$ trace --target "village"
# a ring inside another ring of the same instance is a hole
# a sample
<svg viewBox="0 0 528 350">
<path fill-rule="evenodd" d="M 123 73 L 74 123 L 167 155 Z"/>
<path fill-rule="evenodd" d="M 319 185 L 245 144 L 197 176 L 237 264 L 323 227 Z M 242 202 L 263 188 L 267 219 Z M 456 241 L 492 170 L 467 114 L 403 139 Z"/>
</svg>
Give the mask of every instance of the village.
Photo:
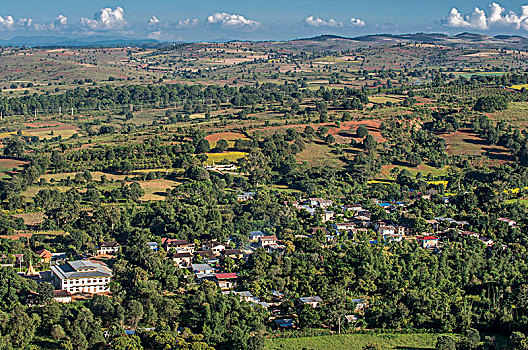
<svg viewBox="0 0 528 350">
<path fill-rule="evenodd" d="M 161 254 L 165 259 L 173 261 L 175 266 L 183 270 L 187 283 L 200 285 L 205 281 L 213 282 L 224 295 L 236 295 L 240 300 L 263 308 L 269 313 L 270 321 L 276 329 L 296 328 L 295 313 L 281 314 L 281 306 L 286 300 L 282 291 L 273 290 L 271 295 L 264 298 L 255 297 L 250 290 L 241 290 L 238 283 L 239 275 L 236 271 L 259 249 L 269 253 L 281 254 L 288 248 L 285 242 L 267 229 L 248 232 L 245 246 L 237 246 L 231 238 L 224 242 L 213 240 L 191 242 L 173 237 L 178 235 L 173 234 L 145 243 L 152 254 Z M 365 236 L 370 244 L 396 244 L 403 241 L 414 241 L 420 247 L 434 254 L 441 253 L 443 245 L 454 234 L 464 239 L 476 239 L 489 249 L 495 244 L 492 239 L 467 230 L 469 222 L 446 217 L 437 217 L 426 221 L 430 228 L 428 232 L 417 234 L 409 227 L 397 224 L 389 220 L 371 220 L 372 214 L 360 204 L 351 204 L 336 206 L 332 200 L 320 198 L 310 198 L 284 203 L 298 212 L 318 217 L 322 225 L 310 229 L 305 235 L 296 235 L 294 239 L 318 240 L 326 248 L 347 240 L 366 243 Z M 61 303 L 89 299 L 96 294 L 111 296 L 112 270 L 109 266 L 126 242 L 108 241 L 99 243 L 96 250 L 81 257 L 71 257 L 63 252 L 53 252 L 47 249 L 34 250 L 35 261 L 30 260 L 27 269 L 23 268 L 25 258 L 23 254 L 0 255 L 1 266 L 10 266 L 18 271 L 19 275 L 40 283 L 50 283 L 54 288 L 54 300 Z M 293 302 L 299 310 L 306 305 L 316 308 L 326 302 L 317 295 L 298 296 Z M 382 202 L 374 200 L 375 205 L 387 213 L 406 212 L 407 202 Z M 368 298 L 357 298 L 355 312 L 346 316 L 347 323 L 357 323 L 368 304 Z M 255 195 L 254 191 L 237 195 L 236 200 L 240 202 L 251 201 Z M 507 227 L 516 227 L 516 221 L 505 218 L 498 218 Z M 37 297 L 37 292 L 28 295 L 27 302 L 30 306 Z M 449 199 L 445 197 L 445 205 L 449 205 Z"/>
</svg>

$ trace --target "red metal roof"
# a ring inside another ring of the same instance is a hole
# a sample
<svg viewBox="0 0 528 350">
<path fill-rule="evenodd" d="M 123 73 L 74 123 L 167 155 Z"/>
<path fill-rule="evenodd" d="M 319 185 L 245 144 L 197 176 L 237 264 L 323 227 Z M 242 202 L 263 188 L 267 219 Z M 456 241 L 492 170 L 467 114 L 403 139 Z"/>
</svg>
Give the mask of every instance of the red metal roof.
<svg viewBox="0 0 528 350">
<path fill-rule="evenodd" d="M 218 273 L 214 276 L 218 279 L 234 279 L 238 277 L 236 273 Z"/>
<path fill-rule="evenodd" d="M 438 238 L 434 236 L 422 236 L 424 237 L 419 237 L 418 240 L 438 240 Z"/>
</svg>

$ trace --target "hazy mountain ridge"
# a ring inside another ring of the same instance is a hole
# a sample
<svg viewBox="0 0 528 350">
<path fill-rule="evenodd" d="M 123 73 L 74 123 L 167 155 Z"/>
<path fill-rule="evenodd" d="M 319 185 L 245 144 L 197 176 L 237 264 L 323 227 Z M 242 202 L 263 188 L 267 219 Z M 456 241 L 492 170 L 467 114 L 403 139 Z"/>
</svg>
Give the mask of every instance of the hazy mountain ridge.
<svg viewBox="0 0 528 350">
<path fill-rule="evenodd" d="M 374 34 L 352 37 L 347 37 L 331 34 L 324 34 L 313 37 L 279 41 L 254 41 L 268 44 L 307 50 L 337 50 L 350 49 L 356 47 L 375 44 L 422 43 L 457 46 L 475 44 L 485 48 L 495 48 L 528 49 L 528 38 L 518 35 L 504 35 L 490 36 L 473 33 L 466 32 L 451 36 L 441 33 L 388 34 Z M 75 38 L 69 37 L 43 36 L 19 36 L 6 40 L 0 40 L 0 46 L 54 47 L 83 46 L 153 46 L 169 44 L 153 39 L 135 38 L 99 35 Z M 248 40 L 235 40 L 223 39 L 210 42 L 252 42 Z"/>
</svg>

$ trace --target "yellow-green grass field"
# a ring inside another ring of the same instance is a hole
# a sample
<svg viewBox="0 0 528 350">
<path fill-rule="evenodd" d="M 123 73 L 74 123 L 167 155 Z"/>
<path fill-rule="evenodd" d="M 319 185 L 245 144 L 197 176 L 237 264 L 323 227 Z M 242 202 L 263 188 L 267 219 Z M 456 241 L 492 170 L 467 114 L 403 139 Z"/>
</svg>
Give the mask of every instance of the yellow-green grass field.
<svg viewBox="0 0 528 350">
<path fill-rule="evenodd" d="M 313 143 L 307 143 L 305 150 L 304 150 L 296 156 L 297 161 L 300 163 L 306 162 L 309 166 L 319 166 L 330 167 L 340 169 L 344 168 L 345 164 L 340 160 L 338 155 L 331 153 L 331 149 L 325 144 L 317 143 L 311 142 Z"/>
<path fill-rule="evenodd" d="M 23 132 L 24 135 L 31 136 L 36 136 L 40 139 L 50 139 L 54 137 L 60 136 L 64 139 L 70 138 L 73 135 L 78 133 L 76 129 L 63 129 L 61 130 L 27 130 Z"/>
<path fill-rule="evenodd" d="M 528 102 L 510 102 L 507 109 L 503 111 L 496 112 L 491 115 L 492 119 L 499 121 L 505 121 L 513 125 L 524 126 L 528 126 Z M 528 84 L 526 86 L 528 89 Z"/>
<path fill-rule="evenodd" d="M 142 201 L 151 201 L 164 200 L 165 198 L 164 194 L 166 190 L 178 186 L 180 183 L 176 181 L 165 179 L 154 179 L 156 180 L 138 181 L 138 182 L 145 193 L 140 199 Z M 71 187 L 65 186 L 58 186 L 54 185 L 52 186 L 30 186 L 23 194 L 27 199 L 34 198 L 39 191 L 45 189 L 52 189 L 64 192 L 68 191 Z M 100 190 L 110 190 L 119 187 L 119 183 L 113 182 L 115 183 L 110 183 L 100 186 L 95 186 Z M 79 192 L 83 192 L 82 188 Z M 59 175 L 65 175 L 64 173 Z"/>
<path fill-rule="evenodd" d="M 511 204 L 520 203 L 528 206 L 528 199 L 510 199 L 505 201 L 506 204 Z"/>
<path fill-rule="evenodd" d="M 245 152 L 227 151 L 228 152 L 218 153 L 207 153 L 208 159 L 206 164 L 210 164 L 222 162 L 233 162 L 245 157 L 249 154 Z"/>
<path fill-rule="evenodd" d="M 380 96 L 372 96 L 369 98 L 370 102 L 379 103 L 385 103 L 389 102 L 394 103 L 398 103 L 403 101 L 403 99 L 401 96 L 391 95 L 382 95 Z"/>
<path fill-rule="evenodd" d="M 142 201 L 157 201 L 164 200 L 165 198 L 164 194 L 167 189 L 173 188 L 179 185 L 180 183 L 171 180 L 163 179 L 155 179 L 157 180 L 143 181 L 138 182 L 145 193 L 140 199 Z"/>
<path fill-rule="evenodd" d="M 528 89 L 528 84 L 522 84 L 518 85 L 512 85 L 511 88 L 517 90 L 522 90 L 524 88 Z"/>
<path fill-rule="evenodd" d="M 460 73 L 456 73 L 456 75 L 469 79 L 473 76 L 499 76 L 507 74 L 506 72 L 480 72 L 475 71 L 475 72 Z"/>
<path fill-rule="evenodd" d="M 301 193 L 301 191 L 294 189 L 287 187 L 289 186 L 281 185 L 270 185 L 272 186 L 267 186 L 266 188 L 273 191 L 276 191 L 287 194 L 297 193 Z"/>
<path fill-rule="evenodd" d="M 420 171 L 423 176 L 427 176 L 430 172 L 433 177 L 445 176 L 447 173 L 448 167 L 440 168 L 436 168 L 425 164 L 421 164 L 416 167 L 410 167 L 395 165 L 387 165 L 382 167 L 382 171 L 381 173 L 384 178 L 391 179 L 393 178 L 390 172 L 393 169 L 397 167 L 400 171 L 405 169 L 415 176 Z"/>
<path fill-rule="evenodd" d="M 416 334 L 353 334 L 290 338 L 281 338 L 267 339 L 265 345 L 264 349 L 269 350 L 281 349 L 282 350 L 295 350 L 299 349 L 322 350 L 361 349 L 370 344 L 377 344 L 380 349 L 434 349 L 438 334 L 418 333 Z M 452 336 L 457 337 L 457 335 Z"/>
</svg>

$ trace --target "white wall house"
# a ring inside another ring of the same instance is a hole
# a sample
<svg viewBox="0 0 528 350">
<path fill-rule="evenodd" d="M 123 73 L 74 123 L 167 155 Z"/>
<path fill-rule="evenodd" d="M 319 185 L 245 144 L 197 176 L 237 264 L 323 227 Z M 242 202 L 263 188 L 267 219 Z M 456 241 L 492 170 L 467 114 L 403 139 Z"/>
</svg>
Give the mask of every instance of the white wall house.
<svg viewBox="0 0 528 350">
<path fill-rule="evenodd" d="M 98 255 L 104 255 L 109 254 L 111 255 L 118 252 L 120 247 L 120 244 L 115 241 L 111 241 L 107 242 L 102 242 L 99 246 L 97 252 Z"/>
<path fill-rule="evenodd" d="M 70 261 L 63 265 L 52 266 L 51 268 L 53 276 L 53 283 L 56 289 L 63 290 L 73 294 L 78 293 L 89 293 L 91 294 L 109 292 L 108 284 L 110 283 L 112 275 L 112 271 L 104 264 L 87 260 L 79 260 L 77 261 Z"/>
</svg>

